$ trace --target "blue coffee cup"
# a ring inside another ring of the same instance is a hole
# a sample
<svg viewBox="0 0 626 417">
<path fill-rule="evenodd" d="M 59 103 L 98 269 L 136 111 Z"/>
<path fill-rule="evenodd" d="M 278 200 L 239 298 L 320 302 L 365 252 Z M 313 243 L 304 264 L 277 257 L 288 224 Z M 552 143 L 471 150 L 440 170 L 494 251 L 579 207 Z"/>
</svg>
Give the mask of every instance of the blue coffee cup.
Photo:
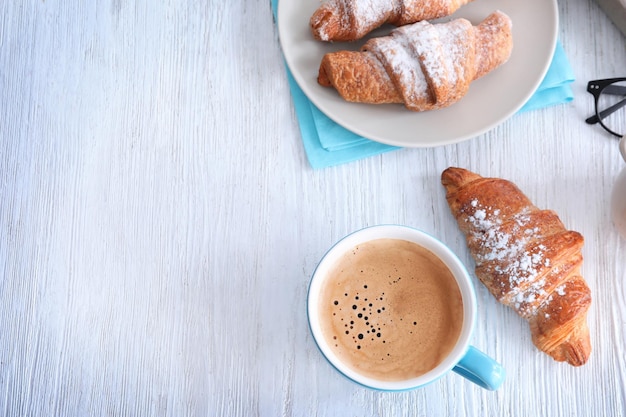
<svg viewBox="0 0 626 417">
<path fill-rule="evenodd" d="M 415 389 L 429 384 L 451 371 L 488 390 L 496 390 L 504 382 L 505 372 L 502 366 L 493 359 L 471 345 L 470 340 L 475 326 L 477 311 L 476 296 L 471 277 L 463 264 L 453 252 L 439 240 L 428 234 L 414 228 L 400 225 L 379 225 L 362 229 L 345 237 L 335 244 L 322 258 L 312 276 L 308 294 L 308 319 L 311 332 L 321 353 L 331 365 L 347 378 L 361 385 L 372 389 L 384 391 L 402 391 Z M 336 264 L 344 255 L 358 246 L 378 239 L 391 239 L 404 240 L 421 246 L 436 255 L 445 265 L 453 275 L 461 295 L 463 313 L 460 334 L 451 351 L 432 369 L 418 376 L 397 380 L 369 376 L 344 362 L 331 347 L 331 343 L 324 334 L 320 320 L 320 295 L 323 285 Z"/>
</svg>

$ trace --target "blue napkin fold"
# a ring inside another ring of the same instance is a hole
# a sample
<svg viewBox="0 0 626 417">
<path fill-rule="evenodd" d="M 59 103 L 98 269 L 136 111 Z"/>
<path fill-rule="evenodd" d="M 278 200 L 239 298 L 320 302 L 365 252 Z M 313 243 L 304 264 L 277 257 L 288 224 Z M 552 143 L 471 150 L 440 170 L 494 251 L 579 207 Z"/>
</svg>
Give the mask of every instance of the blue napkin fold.
<svg viewBox="0 0 626 417">
<path fill-rule="evenodd" d="M 386 152 L 392 151 L 400 148 L 383 144 L 363 138 L 335 123 L 310 102 L 298 85 L 287 67 L 287 73 L 296 113 L 298 119 L 303 143 L 310 165 L 315 169 L 337 165 L 350 162 Z M 573 71 L 561 44 L 557 42 L 554 55 L 550 66 L 542 82 L 536 91 L 518 112 L 523 112 L 573 101 L 573 92 L 570 85 L 574 80 Z M 272 8 L 276 20 L 276 12 L 277 0 L 271 0 Z"/>
<path fill-rule="evenodd" d="M 574 97 L 570 84 L 574 82 L 575 78 L 571 65 L 560 42 L 557 42 L 554 54 L 549 68 L 541 83 L 533 95 L 520 110 L 520 112 L 538 109 L 560 104 L 571 102 Z"/>
</svg>

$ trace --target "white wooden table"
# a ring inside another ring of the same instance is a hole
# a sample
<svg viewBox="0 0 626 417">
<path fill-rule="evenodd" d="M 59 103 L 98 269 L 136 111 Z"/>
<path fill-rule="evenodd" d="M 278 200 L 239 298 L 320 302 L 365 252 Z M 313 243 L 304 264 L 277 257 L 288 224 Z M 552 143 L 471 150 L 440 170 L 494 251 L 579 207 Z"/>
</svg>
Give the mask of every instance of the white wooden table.
<svg viewBox="0 0 626 417">
<path fill-rule="evenodd" d="M 619 237 L 607 216 L 611 183 L 623 166 L 615 139 L 583 122 L 594 108 L 585 88 L 588 79 L 626 76 L 626 40 L 592 0 L 560 1 L 560 38 L 577 77 L 573 103 L 517 115 L 484 135 L 459 144 L 431 149 L 404 149 L 333 168 L 312 171 L 303 151 L 269 1 L 110 1 L 5 0 L 0 5 L 0 416 L 154 415 L 159 416 L 404 416 L 626 416 L 626 241 Z M 583 273 L 592 289 L 593 303 L 589 318 L 594 351 L 588 364 L 578 369 L 556 362 L 534 349 L 526 323 L 500 305 L 478 283 L 479 320 L 472 343 L 500 361 L 509 371 L 501 390 L 488 393 L 452 373 L 419 391 L 383 394 L 356 386 L 336 373 L 319 354 L 306 325 L 305 300 L 309 276 L 327 247 L 347 233 L 367 225 L 401 222 L 435 234 L 471 265 L 465 243 L 447 209 L 439 176 L 451 164 L 487 175 L 512 179 L 539 207 L 555 209 L 567 226 L 586 236 Z"/>
</svg>

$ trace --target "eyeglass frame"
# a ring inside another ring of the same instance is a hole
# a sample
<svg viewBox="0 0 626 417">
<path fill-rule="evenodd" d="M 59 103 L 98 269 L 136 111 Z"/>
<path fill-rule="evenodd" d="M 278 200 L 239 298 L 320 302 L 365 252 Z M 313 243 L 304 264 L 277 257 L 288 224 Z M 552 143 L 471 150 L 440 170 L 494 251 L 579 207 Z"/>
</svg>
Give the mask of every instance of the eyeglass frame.
<svg viewBox="0 0 626 417">
<path fill-rule="evenodd" d="M 598 109 L 598 103 L 601 95 L 607 87 L 618 82 L 626 82 L 626 78 L 613 78 L 609 79 L 604 79 L 588 81 L 587 90 L 594 98 L 595 114 L 585 120 L 586 123 L 591 124 L 599 123 L 606 131 L 617 137 L 623 137 L 624 135 L 617 133 L 605 125 L 602 120 L 607 116 L 618 110 L 626 105 L 626 98 L 599 112 Z M 626 86 L 615 86 L 618 90 L 618 94 L 622 94 L 626 96 Z M 616 94 L 609 91 L 608 94 Z"/>
</svg>

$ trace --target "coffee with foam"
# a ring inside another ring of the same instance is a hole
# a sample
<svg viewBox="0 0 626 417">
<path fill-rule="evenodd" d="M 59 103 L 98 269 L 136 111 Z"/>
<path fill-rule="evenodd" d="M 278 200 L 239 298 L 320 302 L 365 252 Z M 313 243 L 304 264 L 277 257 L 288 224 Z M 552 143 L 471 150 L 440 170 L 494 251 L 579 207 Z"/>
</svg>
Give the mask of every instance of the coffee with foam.
<svg viewBox="0 0 626 417">
<path fill-rule="evenodd" d="M 323 284 L 319 301 L 319 319 L 324 337 L 330 347 L 341 361 L 358 373 L 378 380 L 397 381 L 413 378 L 422 375 L 436 367 L 451 352 L 458 340 L 463 326 L 463 302 L 458 285 L 451 271 L 437 256 L 427 249 L 415 243 L 403 240 L 386 238 L 374 240 L 360 244 L 340 258 Z"/>
</svg>

